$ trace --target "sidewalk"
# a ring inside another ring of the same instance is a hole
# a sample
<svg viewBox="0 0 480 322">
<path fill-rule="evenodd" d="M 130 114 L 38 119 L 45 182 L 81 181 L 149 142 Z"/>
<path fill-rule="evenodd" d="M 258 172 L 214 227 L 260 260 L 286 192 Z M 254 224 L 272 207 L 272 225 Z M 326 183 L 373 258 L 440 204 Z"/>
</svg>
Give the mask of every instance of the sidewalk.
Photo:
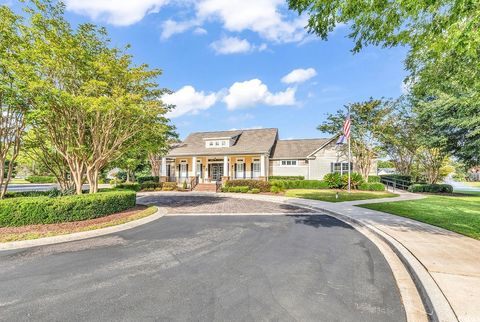
<svg viewBox="0 0 480 322">
<path fill-rule="evenodd" d="M 369 228 L 385 239 L 396 248 L 396 253 L 410 268 L 416 280 L 424 287 L 423 291 L 427 293 L 427 306 L 435 309 L 440 321 L 480 321 L 480 241 L 433 226 L 402 217 L 362 208 L 354 206 L 361 204 L 410 200 L 422 198 L 422 196 L 408 193 L 401 193 L 400 197 L 335 203 L 303 199 L 269 196 L 253 196 L 260 199 L 310 207 L 337 215 L 353 221 Z"/>
</svg>

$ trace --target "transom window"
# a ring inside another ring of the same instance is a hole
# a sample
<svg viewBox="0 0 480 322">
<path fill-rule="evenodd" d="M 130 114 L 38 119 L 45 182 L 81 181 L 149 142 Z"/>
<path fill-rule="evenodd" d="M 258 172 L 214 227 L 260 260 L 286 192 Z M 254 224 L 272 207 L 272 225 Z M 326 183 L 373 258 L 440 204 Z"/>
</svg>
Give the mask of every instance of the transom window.
<svg viewBox="0 0 480 322">
<path fill-rule="evenodd" d="M 282 166 L 297 166 L 298 164 L 298 160 L 282 160 L 281 163 Z"/>
</svg>

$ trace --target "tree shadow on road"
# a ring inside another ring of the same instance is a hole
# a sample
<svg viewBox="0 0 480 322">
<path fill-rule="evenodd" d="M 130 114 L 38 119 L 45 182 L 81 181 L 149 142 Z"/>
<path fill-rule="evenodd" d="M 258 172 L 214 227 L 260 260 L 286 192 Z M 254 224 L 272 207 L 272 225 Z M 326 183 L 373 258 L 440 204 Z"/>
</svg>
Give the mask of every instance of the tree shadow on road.
<svg viewBox="0 0 480 322">
<path fill-rule="evenodd" d="M 327 215 L 319 214 L 314 214 L 310 215 L 289 215 L 287 216 L 295 218 L 295 224 L 302 224 L 310 226 L 317 228 L 324 227 L 340 227 L 350 229 L 354 229 L 353 227 L 337 219 Z"/>
</svg>

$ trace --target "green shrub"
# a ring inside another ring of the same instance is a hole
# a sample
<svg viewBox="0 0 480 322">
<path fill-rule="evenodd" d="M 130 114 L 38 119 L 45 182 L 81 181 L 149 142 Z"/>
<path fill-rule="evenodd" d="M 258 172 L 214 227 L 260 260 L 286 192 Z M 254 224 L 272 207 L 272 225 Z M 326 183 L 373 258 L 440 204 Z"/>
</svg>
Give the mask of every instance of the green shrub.
<svg viewBox="0 0 480 322">
<path fill-rule="evenodd" d="M 360 184 L 364 183 L 364 180 L 361 174 L 357 172 L 351 172 L 350 176 L 351 188 L 353 189 L 357 189 Z M 348 186 L 348 172 L 347 174 L 343 174 L 342 177 L 343 188 L 347 188 Z"/>
<path fill-rule="evenodd" d="M 368 183 L 377 183 L 381 182 L 381 180 L 380 176 L 370 175 L 369 175 L 368 179 Z"/>
<path fill-rule="evenodd" d="M 248 186 L 235 186 L 233 187 L 228 187 L 228 192 L 239 193 L 246 193 L 250 190 Z"/>
<path fill-rule="evenodd" d="M 325 189 L 329 188 L 327 182 L 318 180 L 273 180 L 270 182 L 272 186 L 277 186 L 282 188 L 283 189 Z"/>
<path fill-rule="evenodd" d="M 136 183 L 120 183 L 115 186 L 115 188 L 122 189 L 130 190 L 138 192 L 141 188 L 140 184 Z"/>
<path fill-rule="evenodd" d="M 333 189 L 337 188 L 341 188 L 343 185 L 342 177 L 340 173 L 329 173 L 324 176 L 323 181 L 325 181 L 327 184 L 328 188 Z"/>
<path fill-rule="evenodd" d="M 110 190 L 92 194 L 76 195 L 51 198 L 45 196 L 35 197 L 23 197 L 0 200 L 0 227 L 13 226 L 19 226 L 37 224 L 46 224 L 75 221 L 97 218 L 126 210 L 135 206 L 136 202 L 136 193 L 132 191 L 122 190 Z"/>
<path fill-rule="evenodd" d="M 55 177 L 53 176 L 29 176 L 25 178 L 25 180 L 31 183 L 56 183 L 57 181 Z"/>
<path fill-rule="evenodd" d="M 141 184 L 145 182 L 159 182 L 159 176 L 141 176 L 137 177 L 137 181 L 140 185 Z"/>
<path fill-rule="evenodd" d="M 271 186 L 270 192 L 275 193 L 279 193 L 283 191 L 283 189 L 279 186 Z"/>
<path fill-rule="evenodd" d="M 410 186 L 409 185 L 408 191 L 416 193 L 416 192 L 437 193 L 452 193 L 454 188 L 450 185 L 446 184 L 414 184 Z"/>
<path fill-rule="evenodd" d="M 303 176 L 269 176 L 268 179 L 271 180 L 303 180 L 306 178 Z"/>
<path fill-rule="evenodd" d="M 163 183 L 162 184 L 162 191 L 172 191 L 177 189 L 177 183 L 175 182 L 165 182 Z"/>
<path fill-rule="evenodd" d="M 258 189 L 262 192 L 266 192 L 270 191 L 270 186 L 271 186 L 269 182 L 258 180 L 229 180 L 225 183 L 225 187 L 247 186 L 248 186 L 249 190 L 254 189 Z"/>
<path fill-rule="evenodd" d="M 260 189 L 254 188 L 255 189 L 251 189 L 249 192 L 249 193 L 256 194 L 260 193 Z"/>
<path fill-rule="evenodd" d="M 412 176 L 408 175 L 394 174 L 389 174 L 387 175 L 383 175 L 379 176 L 383 179 L 383 178 L 395 181 L 396 180 L 400 180 L 410 182 L 412 182 Z"/>
<path fill-rule="evenodd" d="M 158 182 L 150 181 L 145 181 L 140 184 L 140 189 L 143 191 L 148 191 L 161 190 L 162 188 L 162 184 Z"/>
<path fill-rule="evenodd" d="M 374 182 L 370 183 L 363 183 L 358 186 L 358 190 L 369 191 L 383 191 L 385 190 L 385 186 L 382 183 L 378 182 Z"/>
</svg>

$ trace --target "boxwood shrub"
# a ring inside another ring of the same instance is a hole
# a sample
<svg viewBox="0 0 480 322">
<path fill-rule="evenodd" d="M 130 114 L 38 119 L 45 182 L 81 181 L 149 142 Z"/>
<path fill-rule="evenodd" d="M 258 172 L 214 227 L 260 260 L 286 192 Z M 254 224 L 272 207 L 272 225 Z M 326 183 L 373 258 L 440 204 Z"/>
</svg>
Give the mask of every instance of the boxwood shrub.
<svg viewBox="0 0 480 322">
<path fill-rule="evenodd" d="M 381 182 L 381 180 L 380 176 L 370 175 L 368 177 L 368 183 L 376 183 Z"/>
<path fill-rule="evenodd" d="M 29 176 L 25 178 L 25 180 L 31 183 L 56 183 L 57 181 L 55 177 L 53 176 Z"/>
<path fill-rule="evenodd" d="M 161 190 L 162 188 L 162 183 L 158 182 L 150 181 L 145 181 L 140 184 L 140 189 L 143 191 L 150 191 Z"/>
<path fill-rule="evenodd" d="M 141 188 L 140 184 L 136 183 L 120 183 L 115 186 L 115 188 L 122 189 L 130 190 L 135 191 L 137 192 L 141 190 Z"/>
<path fill-rule="evenodd" d="M 163 183 L 162 184 L 162 191 L 170 191 L 177 190 L 178 187 L 176 182 L 165 182 Z"/>
<path fill-rule="evenodd" d="M 385 190 L 385 186 L 382 183 L 378 182 L 371 182 L 373 183 L 367 182 L 369 183 L 363 183 L 358 186 L 358 190 L 369 191 L 383 191 Z"/>
<path fill-rule="evenodd" d="M 122 190 L 112 190 L 93 194 L 76 195 L 52 198 L 40 196 L 41 197 L 22 197 L 0 200 L 0 227 L 13 226 L 19 226 L 37 224 L 48 224 L 83 220 L 97 218 L 126 210 L 135 206 L 136 202 L 136 193 L 132 191 Z"/>
<path fill-rule="evenodd" d="M 138 183 L 141 184 L 145 182 L 155 182 L 159 183 L 159 176 L 142 176 L 137 178 Z"/>
<path fill-rule="evenodd" d="M 303 180 L 306 178 L 303 176 L 268 176 L 269 180 Z"/>
<path fill-rule="evenodd" d="M 249 190 L 255 189 L 259 189 L 262 192 L 266 192 L 270 191 L 270 186 L 272 185 L 268 182 L 259 180 L 229 180 L 225 183 L 225 187 L 227 187 L 248 186 Z"/>
<path fill-rule="evenodd" d="M 410 186 L 409 185 L 408 191 L 411 192 L 418 192 L 437 193 L 451 193 L 453 192 L 453 188 L 451 185 L 447 184 L 414 184 Z"/>
<path fill-rule="evenodd" d="M 272 180 L 271 183 L 272 186 L 276 186 L 281 188 L 282 190 L 287 189 L 328 189 L 329 187 L 328 183 L 324 181 L 318 180 Z"/>
</svg>

